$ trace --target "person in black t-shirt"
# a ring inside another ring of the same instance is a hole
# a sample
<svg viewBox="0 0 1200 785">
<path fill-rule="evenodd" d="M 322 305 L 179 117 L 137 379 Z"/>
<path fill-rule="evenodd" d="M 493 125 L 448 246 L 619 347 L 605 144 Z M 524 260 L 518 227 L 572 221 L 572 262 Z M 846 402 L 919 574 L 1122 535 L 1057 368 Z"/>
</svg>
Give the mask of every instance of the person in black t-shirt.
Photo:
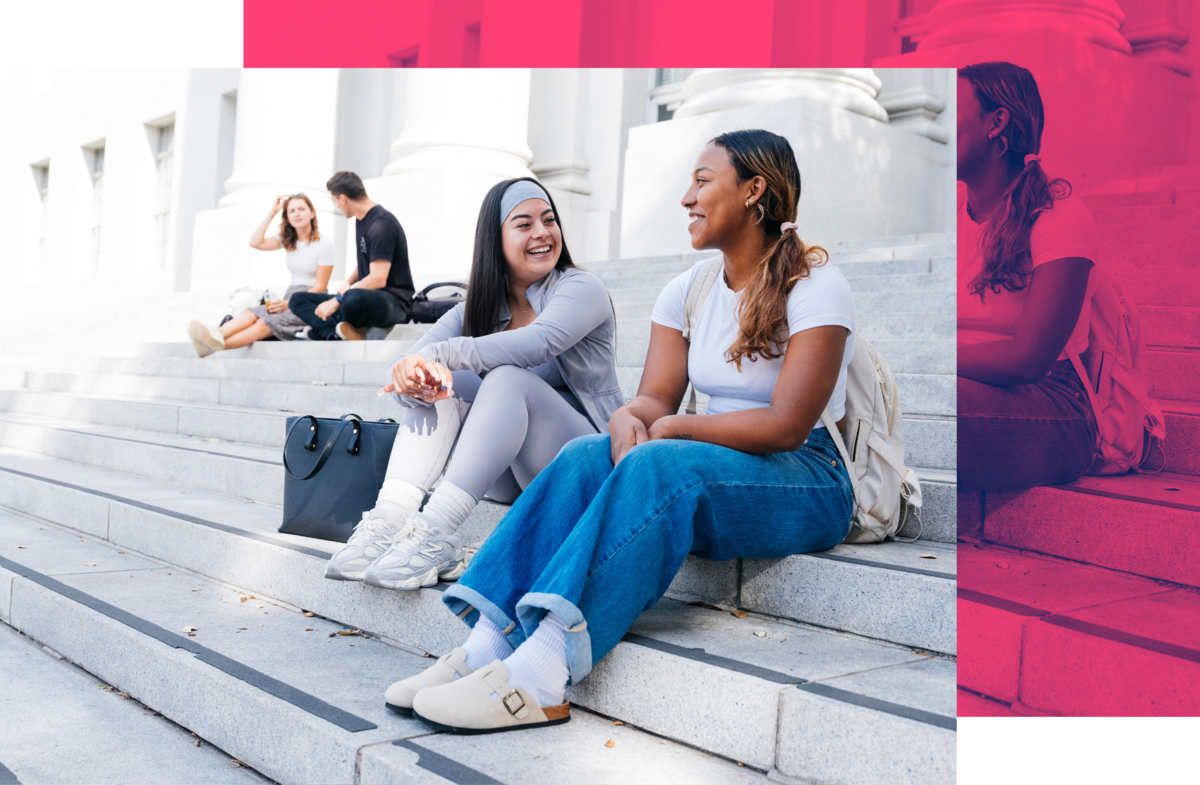
<svg viewBox="0 0 1200 785">
<path fill-rule="evenodd" d="M 409 320 L 414 289 L 409 263 L 405 234 L 395 216 L 368 198 L 361 179 L 353 172 L 343 171 L 335 174 L 326 185 L 336 206 L 345 217 L 356 219 L 357 266 L 338 290 L 337 295 L 302 293 L 293 295 L 289 305 L 294 313 L 310 326 L 309 338 L 313 340 L 364 340 L 367 327 L 389 327 Z"/>
</svg>

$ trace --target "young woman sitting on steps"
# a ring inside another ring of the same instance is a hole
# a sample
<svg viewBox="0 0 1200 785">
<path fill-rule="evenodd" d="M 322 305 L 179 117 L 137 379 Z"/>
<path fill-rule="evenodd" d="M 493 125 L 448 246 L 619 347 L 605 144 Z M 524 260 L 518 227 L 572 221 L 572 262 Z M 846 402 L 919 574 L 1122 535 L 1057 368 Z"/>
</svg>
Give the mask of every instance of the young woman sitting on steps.
<svg viewBox="0 0 1200 785">
<path fill-rule="evenodd" d="M 319 234 L 315 209 L 306 194 L 276 197 L 268 214 L 253 233 L 249 243 L 252 248 L 262 251 L 286 250 L 286 265 L 293 277 L 281 299 L 248 309 L 219 327 L 211 326 L 194 319 L 189 325 L 188 334 L 197 353 L 201 358 L 224 349 L 236 349 L 273 336 L 280 340 L 290 340 L 307 325 L 289 309 L 290 298 L 297 292 L 325 293 L 332 272 L 334 257 L 332 240 Z M 282 209 L 284 217 L 277 232 L 268 237 L 264 236 L 271 221 Z"/>
<path fill-rule="evenodd" d="M 1088 395 L 1067 354 L 1083 352 L 1088 346 L 1089 301 L 1096 285 L 1092 267 L 1097 257 L 1097 230 L 1091 214 L 1064 179 L 1048 180 L 1038 155 L 1045 114 L 1037 85 L 1030 71 L 1005 61 L 974 64 L 958 71 L 957 223 L 958 249 L 957 383 L 960 490 L 1017 489 L 1071 482 L 1086 473 L 1094 458 L 1097 428 Z"/>
<path fill-rule="evenodd" d="M 388 705 L 441 729 L 477 734 L 566 722 L 565 685 L 579 681 L 618 643 L 640 613 L 658 602 L 689 553 L 708 559 L 771 558 L 832 548 L 848 534 L 853 505 L 850 478 L 836 447 L 819 420 L 827 405 L 836 421 L 844 419 L 846 378 L 856 336 L 851 288 L 822 249 L 805 245 L 794 224 L 802 182 L 791 147 L 783 137 L 757 129 L 720 135 L 701 151 L 682 203 L 690 216 L 691 246 L 723 253 L 723 272 L 699 309 L 689 344 L 683 332 L 688 291 L 703 262 L 673 280 L 660 295 L 653 311 L 650 344 L 638 395 L 612 415 L 608 433 L 575 439 L 528 487 L 481 548 L 460 581 L 443 593 L 443 602 L 472 628 L 466 642 L 421 675 L 393 684 L 384 696 Z M 677 415 L 688 381 L 710 396 L 706 416 Z M 782 328 L 790 339 L 782 346 L 772 342 Z"/>
<path fill-rule="evenodd" d="M 363 581 L 387 589 L 415 589 L 458 577 L 466 567 L 459 528 L 485 493 L 493 500 L 512 503 L 570 439 L 606 431 L 610 416 L 624 403 L 615 366 L 615 314 L 600 278 L 573 265 L 552 199 L 535 180 L 524 178 L 499 183 L 487 194 L 480 211 L 466 302 L 449 311 L 391 368 L 391 382 L 384 388 L 405 408 L 376 506 L 365 514 L 345 548 L 329 561 L 326 578 Z M 445 475 L 420 513 L 421 500 L 445 468 Z"/>
</svg>

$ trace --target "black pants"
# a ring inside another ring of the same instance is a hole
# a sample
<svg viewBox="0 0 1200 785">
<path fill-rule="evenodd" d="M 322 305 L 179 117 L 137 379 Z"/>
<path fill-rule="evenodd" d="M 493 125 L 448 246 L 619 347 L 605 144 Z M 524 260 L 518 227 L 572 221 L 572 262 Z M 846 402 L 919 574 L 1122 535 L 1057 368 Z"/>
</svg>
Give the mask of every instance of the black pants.
<svg viewBox="0 0 1200 785">
<path fill-rule="evenodd" d="M 333 295 L 305 292 L 296 293 L 290 298 L 289 307 L 300 319 L 310 326 L 309 336 L 311 340 L 332 340 L 335 336 L 335 327 L 338 322 L 345 321 L 355 328 L 380 327 L 391 327 L 396 324 L 406 323 L 409 319 L 408 311 L 401 300 L 384 291 L 358 288 L 346 291 L 339 307 L 328 320 L 324 320 L 314 314 L 317 306 L 333 297 Z"/>
</svg>

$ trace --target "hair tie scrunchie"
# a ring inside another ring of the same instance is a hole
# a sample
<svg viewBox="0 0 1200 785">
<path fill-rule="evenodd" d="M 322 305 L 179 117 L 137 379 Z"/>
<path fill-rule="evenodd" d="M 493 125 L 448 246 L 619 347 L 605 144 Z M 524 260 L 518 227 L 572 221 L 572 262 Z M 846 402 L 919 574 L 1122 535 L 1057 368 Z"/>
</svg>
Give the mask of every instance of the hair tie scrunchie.
<svg viewBox="0 0 1200 785">
<path fill-rule="evenodd" d="M 780 228 L 781 234 L 786 233 L 789 229 L 794 231 L 798 229 L 797 224 L 790 222 L 783 222 Z"/>
<path fill-rule="evenodd" d="M 1024 166 L 1027 167 L 1031 165 L 1031 163 L 1042 161 L 1039 155 L 1033 154 L 1029 154 L 1024 157 Z"/>
</svg>

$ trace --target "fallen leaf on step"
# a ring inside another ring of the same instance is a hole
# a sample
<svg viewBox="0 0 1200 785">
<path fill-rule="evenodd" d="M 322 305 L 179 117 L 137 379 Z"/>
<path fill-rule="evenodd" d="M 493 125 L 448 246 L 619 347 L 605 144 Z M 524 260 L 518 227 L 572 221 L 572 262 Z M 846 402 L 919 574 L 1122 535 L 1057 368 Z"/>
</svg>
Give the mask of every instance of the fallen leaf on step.
<svg viewBox="0 0 1200 785">
<path fill-rule="evenodd" d="M 96 566 L 96 563 L 84 563 L 84 566 Z"/>
<path fill-rule="evenodd" d="M 744 767 L 744 764 L 740 762 L 739 761 L 737 765 L 740 767 Z"/>
<path fill-rule="evenodd" d="M 744 611 L 738 610 L 732 612 L 732 615 L 737 618 L 746 618 L 748 614 Z"/>
<path fill-rule="evenodd" d="M 314 381 L 313 380 L 312 385 L 317 386 L 328 386 L 327 382 L 321 381 Z"/>
<path fill-rule="evenodd" d="M 346 630 L 341 630 L 336 633 L 337 635 L 348 636 L 362 635 L 362 631 L 357 629 L 344 629 Z"/>
<path fill-rule="evenodd" d="M 132 700 L 131 696 L 124 692 L 118 692 L 119 697 L 120 697 L 125 700 Z"/>
<path fill-rule="evenodd" d="M 611 739 L 606 742 L 606 747 L 611 748 L 615 746 L 615 742 Z"/>
<path fill-rule="evenodd" d="M 18 549 L 27 549 L 26 546 L 18 546 Z"/>
<path fill-rule="evenodd" d="M 1009 568 L 1009 564 L 1007 563 L 997 563 L 997 567 L 1003 569 L 1007 569 Z"/>
<path fill-rule="evenodd" d="M 198 738 L 195 743 L 195 746 L 199 747 L 201 746 L 201 742 Z"/>
<path fill-rule="evenodd" d="M 936 555 L 930 554 L 919 554 L 919 558 L 932 559 L 937 559 Z"/>
<path fill-rule="evenodd" d="M 198 628 L 194 626 L 186 626 L 180 631 L 187 632 L 194 632 L 198 631 Z"/>
<path fill-rule="evenodd" d="M 619 721 L 614 721 L 613 724 L 614 726 L 618 726 L 623 725 L 623 722 Z"/>
<path fill-rule="evenodd" d="M 258 609 L 262 609 L 264 606 L 261 604 L 257 604 L 255 607 Z"/>
<path fill-rule="evenodd" d="M 314 613 L 310 612 L 304 612 L 303 616 L 308 617 L 314 617 L 315 615 Z"/>
<path fill-rule="evenodd" d="M 761 631 L 752 631 L 754 635 L 761 638 L 765 638 L 767 634 L 768 633 Z"/>
<path fill-rule="evenodd" d="M 124 551 L 119 551 L 119 554 L 125 554 L 128 552 Z"/>
<path fill-rule="evenodd" d="M 314 631 L 314 628 L 305 628 L 305 631 Z"/>
</svg>

